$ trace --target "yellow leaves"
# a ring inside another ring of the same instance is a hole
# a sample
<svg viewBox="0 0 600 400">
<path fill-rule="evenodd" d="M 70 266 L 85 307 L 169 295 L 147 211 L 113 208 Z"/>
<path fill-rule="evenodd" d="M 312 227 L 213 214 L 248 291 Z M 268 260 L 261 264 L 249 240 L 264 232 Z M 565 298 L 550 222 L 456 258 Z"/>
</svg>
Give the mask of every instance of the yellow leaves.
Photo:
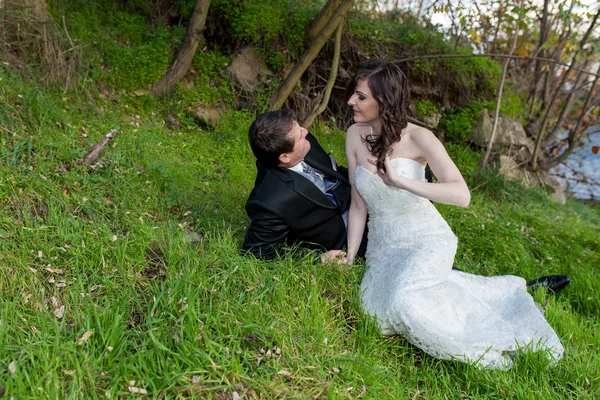
<svg viewBox="0 0 600 400">
<path fill-rule="evenodd" d="M 564 44 L 564 49 L 569 52 L 573 52 L 577 50 L 578 49 L 578 45 L 577 43 L 573 43 L 569 40 L 566 40 Z"/>
<path fill-rule="evenodd" d="M 481 36 L 474 31 L 471 31 L 471 32 L 470 36 L 472 41 L 478 44 L 482 43 L 481 42 Z"/>
<path fill-rule="evenodd" d="M 439 6 L 434 6 L 433 9 L 434 13 L 440 13 L 444 12 L 448 13 L 450 10 L 450 5 L 448 2 L 447 4 L 437 7 Z"/>
</svg>

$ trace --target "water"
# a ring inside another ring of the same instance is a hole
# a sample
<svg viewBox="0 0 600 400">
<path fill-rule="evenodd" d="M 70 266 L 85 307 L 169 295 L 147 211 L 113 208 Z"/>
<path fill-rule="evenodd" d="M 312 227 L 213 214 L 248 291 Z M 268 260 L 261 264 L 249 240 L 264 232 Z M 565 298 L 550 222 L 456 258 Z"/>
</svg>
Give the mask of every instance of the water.
<svg viewBox="0 0 600 400">
<path fill-rule="evenodd" d="M 596 127 L 594 131 L 588 132 L 589 136 L 583 140 L 584 145 L 576 149 L 569 157 L 565 163 L 550 171 L 561 183 L 565 189 L 576 198 L 586 200 L 591 199 L 596 201 L 600 200 L 600 153 L 595 156 L 592 152 L 592 146 L 600 146 L 600 128 Z M 592 183 L 581 182 L 584 178 L 592 182 Z"/>
</svg>

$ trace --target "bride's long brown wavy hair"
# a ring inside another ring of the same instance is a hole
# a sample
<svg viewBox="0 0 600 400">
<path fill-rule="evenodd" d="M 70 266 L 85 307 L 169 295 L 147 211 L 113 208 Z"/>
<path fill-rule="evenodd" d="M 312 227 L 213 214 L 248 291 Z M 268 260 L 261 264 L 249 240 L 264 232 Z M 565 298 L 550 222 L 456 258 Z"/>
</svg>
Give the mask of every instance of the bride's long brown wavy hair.
<svg viewBox="0 0 600 400">
<path fill-rule="evenodd" d="M 365 140 L 372 155 L 377 158 L 377 168 L 385 172 L 384 160 L 386 156 L 391 153 L 390 145 L 399 141 L 403 129 L 407 127 L 407 112 L 410 94 L 406 77 L 397 65 L 392 63 L 376 60 L 368 63 L 357 71 L 346 88 L 346 100 L 351 97 L 359 83 L 366 80 L 372 94 L 379 106 L 379 115 L 381 122 L 381 133 L 376 137 L 366 136 Z"/>
</svg>

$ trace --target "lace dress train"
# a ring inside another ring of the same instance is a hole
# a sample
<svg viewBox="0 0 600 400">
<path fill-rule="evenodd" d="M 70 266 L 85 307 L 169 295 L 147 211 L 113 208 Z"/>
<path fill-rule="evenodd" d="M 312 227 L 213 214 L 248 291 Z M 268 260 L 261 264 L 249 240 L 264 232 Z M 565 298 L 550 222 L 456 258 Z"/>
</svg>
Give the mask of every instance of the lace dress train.
<svg viewBox="0 0 600 400">
<path fill-rule="evenodd" d="M 511 356 L 519 349 L 532 351 L 547 349 L 550 356 L 557 361 L 562 357 L 564 351 L 559 339 L 527 291 L 525 279 L 515 276 L 503 276 L 485 277 L 452 270 L 458 240 L 446 222 L 430 201 L 406 191 L 387 186 L 378 176 L 358 165 L 355 175 L 355 185 L 367 205 L 369 212 L 369 231 L 366 261 L 368 268 L 361 284 L 362 303 L 366 312 L 376 317 L 384 334 L 399 334 L 432 356 L 444 359 L 455 359 L 489 368 L 507 369 L 512 366 Z M 424 180 L 424 166 L 414 160 L 394 157 L 391 164 L 398 174 L 417 180 Z"/>
</svg>

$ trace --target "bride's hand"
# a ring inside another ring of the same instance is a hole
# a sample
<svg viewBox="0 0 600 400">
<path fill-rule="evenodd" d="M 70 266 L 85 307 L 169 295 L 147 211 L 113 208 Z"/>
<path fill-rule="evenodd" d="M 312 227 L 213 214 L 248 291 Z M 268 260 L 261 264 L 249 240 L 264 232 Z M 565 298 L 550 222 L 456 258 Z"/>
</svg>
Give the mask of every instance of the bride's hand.
<svg viewBox="0 0 600 400">
<path fill-rule="evenodd" d="M 381 178 L 386 185 L 396 187 L 401 189 L 405 189 L 405 183 L 411 179 L 409 179 L 403 176 L 397 174 L 391 164 L 389 156 L 386 156 L 384 160 L 385 172 L 383 170 L 377 169 L 377 173 Z M 378 165 L 376 160 L 368 159 L 369 162 L 374 165 Z"/>
</svg>

